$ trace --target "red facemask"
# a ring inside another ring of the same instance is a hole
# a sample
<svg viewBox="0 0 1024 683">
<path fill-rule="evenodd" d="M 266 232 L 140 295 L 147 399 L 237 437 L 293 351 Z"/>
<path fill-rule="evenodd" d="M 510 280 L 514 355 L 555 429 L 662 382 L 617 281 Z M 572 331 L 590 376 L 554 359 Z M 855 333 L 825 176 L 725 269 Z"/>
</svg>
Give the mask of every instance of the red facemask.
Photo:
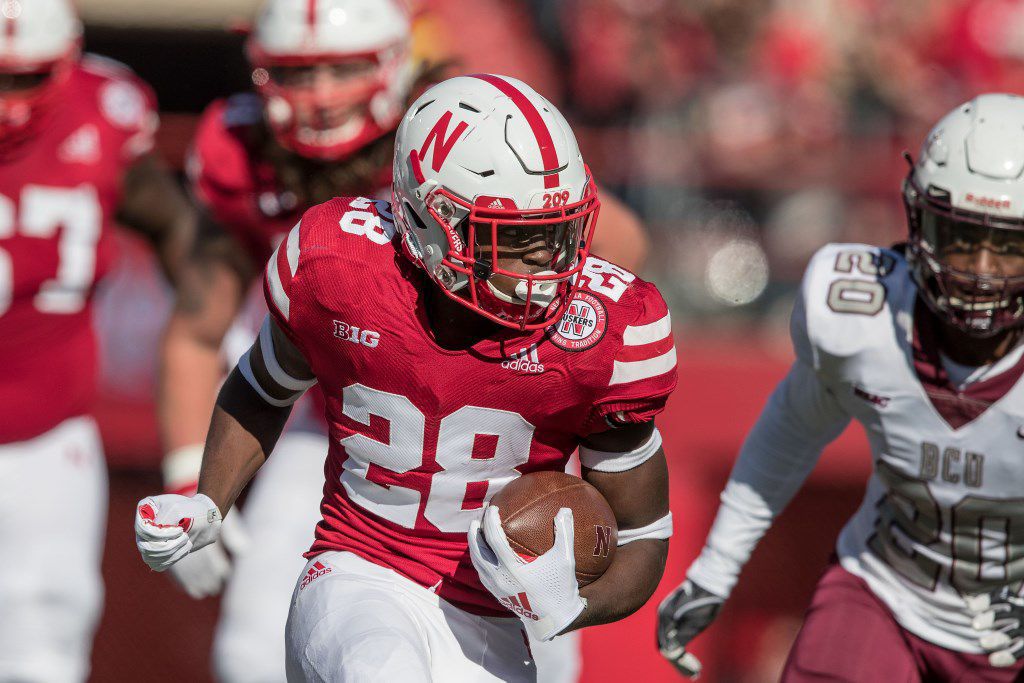
<svg viewBox="0 0 1024 683">
<path fill-rule="evenodd" d="M 581 201 L 554 208 L 518 210 L 509 199 L 484 197 L 471 204 L 445 190 L 439 190 L 427 202 L 429 213 L 443 228 L 448 236 L 449 250 L 441 264 L 468 277 L 468 285 L 454 292 L 443 286 L 444 293 L 499 325 L 523 331 L 546 328 L 559 319 L 576 288 L 576 280 L 588 256 L 600 205 L 594 183 L 591 179 Z M 544 263 L 536 263 L 532 275 L 501 268 L 501 253 L 517 242 L 545 239 L 544 254 L 551 254 Z M 446 209 L 446 201 L 469 212 L 457 227 L 450 222 L 454 212 Z M 504 292 L 492 284 L 497 277 L 509 285 L 514 282 L 514 293 Z M 480 236 L 485 230 L 489 236 L 481 241 Z"/>
<path fill-rule="evenodd" d="M 268 122 L 281 145 L 306 158 L 337 161 L 351 156 L 373 141 L 394 130 L 401 116 L 400 104 L 394 107 L 387 96 L 388 86 L 396 76 L 389 67 L 381 64 L 376 55 L 347 56 L 347 59 L 373 60 L 375 66 L 369 74 L 333 80 L 328 77 L 318 77 L 311 85 L 294 86 L 277 83 L 271 75 L 273 67 L 300 67 L 339 62 L 342 58 L 329 61 L 325 57 L 283 58 L 264 58 L 253 74 L 254 83 L 265 103 Z"/>
<path fill-rule="evenodd" d="M 0 92 L 0 156 L 9 155 L 24 142 L 32 137 L 42 127 L 60 99 L 60 95 L 69 78 L 75 62 L 76 52 L 56 61 L 27 68 L 23 65 L 13 66 L 0 65 L 0 72 L 15 74 L 38 74 L 46 77 L 38 84 L 33 87 L 14 91 Z"/>
</svg>

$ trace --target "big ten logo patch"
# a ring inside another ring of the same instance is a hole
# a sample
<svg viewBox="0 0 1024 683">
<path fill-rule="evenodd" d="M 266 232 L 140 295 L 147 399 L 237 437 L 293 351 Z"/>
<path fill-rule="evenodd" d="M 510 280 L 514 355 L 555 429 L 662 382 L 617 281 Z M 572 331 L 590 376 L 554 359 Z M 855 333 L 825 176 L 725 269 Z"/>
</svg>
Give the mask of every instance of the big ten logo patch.
<svg viewBox="0 0 1024 683">
<path fill-rule="evenodd" d="M 603 303 L 597 297 L 579 290 L 569 302 L 561 319 L 547 331 L 550 341 L 560 348 L 570 351 L 580 351 L 591 347 L 600 341 L 607 328 L 607 312 Z"/>
<path fill-rule="evenodd" d="M 333 320 L 334 337 L 371 348 L 377 347 L 380 340 L 380 334 L 374 331 L 363 329 L 345 322 Z"/>
<path fill-rule="evenodd" d="M 598 557 L 608 557 L 610 551 L 611 533 L 611 527 L 602 525 L 595 525 L 595 531 L 596 541 L 593 556 Z"/>
</svg>

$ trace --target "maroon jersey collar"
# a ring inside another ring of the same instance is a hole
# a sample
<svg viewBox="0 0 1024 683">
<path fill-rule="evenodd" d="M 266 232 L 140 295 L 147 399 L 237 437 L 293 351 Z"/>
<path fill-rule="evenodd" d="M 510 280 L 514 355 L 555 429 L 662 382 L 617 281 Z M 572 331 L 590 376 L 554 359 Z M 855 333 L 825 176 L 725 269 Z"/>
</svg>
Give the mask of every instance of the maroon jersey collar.
<svg viewBox="0 0 1024 683">
<path fill-rule="evenodd" d="M 956 430 L 976 419 L 993 404 L 1003 398 L 1018 381 L 1024 372 L 1024 356 L 1008 370 L 986 379 L 970 383 L 961 391 L 951 383 L 939 354 L 939 321 L 930 312 L 919 296 L 915 302 L 912 349 L 913 368 L 917 377 L 935 410 L 952 429 Z"/>
</svg>

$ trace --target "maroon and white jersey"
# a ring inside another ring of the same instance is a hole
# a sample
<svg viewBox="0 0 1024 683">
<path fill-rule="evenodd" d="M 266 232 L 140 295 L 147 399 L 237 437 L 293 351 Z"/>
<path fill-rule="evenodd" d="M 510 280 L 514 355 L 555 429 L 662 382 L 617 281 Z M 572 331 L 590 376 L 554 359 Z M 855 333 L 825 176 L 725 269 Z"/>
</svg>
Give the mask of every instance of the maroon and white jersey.
<svg viewBox="0 0 1024 683">
<path fill-rule="evenodd" d="M 112 223 L 120 202 L 124 171 L 151 148 L 158 123 L 153 92 L 124 66 L 88 56 L 74 70 L 59 102 L 35 135 L 0 161 L 0 407 L 0 443 L 22 441 L 44 433 L 67 418 L 88 413 L 94 398 L 97 370 L 96 343 L 91 325 L 91 304 L 95 284 L 113 262 Z"/>
<path fill-rule="evenodd" d="M 269 261 L 264 284 L 271 313 L 308 360 L 325 395 L 330 437 L 322 515 L 309 557 L 328 550 L 346 550 L 402 574 L 459 607 L 478 614 L 507 616 L 507 611 L 481 586 L 468 554 L 466 532 L 485 502 L 516 476 L 538 470 L 561 470 L 583 437 L 617 424 L 648 421 L 661 412 L 676 383 L 676 361 L 668 311 L 655 286 L 600 258 L 590 258 L 581 276 L 580 289 L 559 325 L 530 334 L 503 330 L 463 351 L 439 347 L 429 333 L 423 305 L 424 288 L 436 286 L 406 260 L 398 247 L 387 201 L 338 198 L 308 211 Z"/>
<path fill-rule="evenodd" d="M 1024 585 L 1024 461 L 1021 456 L 1024 433 L 1024 345 L 989 367 L 963 368 L 942 357 L 937 347 L 938 322 L 921 300 L 903 252 L 859 244 L 829 244 L 811 259 L 793 315 L 791 329 L 797 361 L 772 395 L 744 445 L 722 497 L 722 504 L 702 555 L 687 573 L 691 580 L 723 596 L 728 594 L 755 544 L 809 474 L 824 446 L 841 433 L 851 418 L 862 424 L 870 444 L 873 469 L 862 505 L 842 530 L 836 547 L 842 567 L 863 579 L 907 630 L 936 645 L 963 652 L 981 652 L 965 597 L 1006 585 Z"/>
</svg>

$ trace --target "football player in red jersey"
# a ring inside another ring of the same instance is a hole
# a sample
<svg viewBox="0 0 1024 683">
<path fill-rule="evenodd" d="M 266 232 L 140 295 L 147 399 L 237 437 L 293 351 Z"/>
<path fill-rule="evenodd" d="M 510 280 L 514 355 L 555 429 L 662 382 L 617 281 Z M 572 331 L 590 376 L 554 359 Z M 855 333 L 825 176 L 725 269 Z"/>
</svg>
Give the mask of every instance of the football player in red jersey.
<svg viewBox="0 0 1024 683">
<path fill-rule="evenodd" d="M 250 286 L 259 267 L 308 208 L 336 196 L 389 197 L 394 134 L 411 89 L 431 78 L 410 59 L 410 25 L 400 6 L 390 1 L 342 0 L 272 0 L 260 16 L 247 47 L 257 91 L 213 103 L 202 117 L 187 165 L 192 186 L 207 215 L 196 256 L 184 279 L 186 288 L 166 332 L 162 370 L 161 421 L 168 454 L 163 464 L 167 492 L 195 493 L 209 416 L 222 376 L 250 346 L 267 312 L 260 289 Z M 289 597 L 318 518 L 328 434 L 320 399 L 300 402 L 275 448 L 279 456 L 261 471 L 244 504 L 246 534 L 241 533 L 238 513 L 230 515 L 223 541 L 172 566 L 171 575 L 195 598 L 217 593 L 227 581 L 214 647 L 214 663 L 218 678 L 227 681 L 265 680 L 273 671 L 284 680 L 284 632 Z M 612 199 L 602 205 L 603 254 L 625 259 L 626 267 L 635 267 L 647 247 L 643 231 L 633 214 Z M 542 679 L 551 683 L 569 683 L 577 678 L 578 658 L 574 636 L 536 647 L 538 658 L 553 664 L 542 668 Z"/>
<path fill-rule="evenodd" d="M 480 75 L 451 79 L 431 88 L 412 104 L 396 135 L 392 201 L 342 197 L 308 210 L 270 258 L 263 282 L 271 313 L 221 390 L 206 443 L 197 495 L 164 494 L 140 501 L 136 518 L 137 543 L 146 563 L 159 571 L 218 539 L 223 514 L 270 454 L 297 397 L 317 382 L 325 398 L 330 441 L 321 511 L 307 566 L 294 588 L 286 641 L 289 679 L 404 680 L 534 680 L 537 675 L 525 636 L 547 641 L 559 633 L 624 617 L 646 602 L 662 574 L 670 528 L 665 457 L 654 421 L 677 382 L 669 312 L 655 287 L 620 267 L 589 254 L 599 200 L 570 128 L 554 106 L 523 83 L 507 77 Z M 620 546 L 608 573 L 581 591 L 575 579 L 570 520 L 560 514 L 555 548 L 531 563 L 512 558 L 495 509 L 484 510 L 491 496 L 523 472 L 561 469 L 578 446 L 585 477 L 606 496 L 620 522 Z M 522 593 L 530 606 L 513 615 L 500 600 Z"/>
<path fill-rule="evenodd" d="M 193 231 L 193 214 L 179 187 L 150 152 L 158 123 L 153 92 L 123 65 L 80 54 L 81 24 L 66 0 L 15 0 L 4 4 L 0 20 L 0 353 L 0 520 L 0 680 L 37 681 L 77 681 L 87 677 L 91 638 L 103 603 L 100 564 L 106 519 L 107 476 L 98 431 L 90 414 L 96 386 L 96 340 L 91 326 L 92 296 L 96 283 L 112 264 L 114 220 L 139 232 L 155 244 L 166 271 L 173 277 Z"/>
</svg>

